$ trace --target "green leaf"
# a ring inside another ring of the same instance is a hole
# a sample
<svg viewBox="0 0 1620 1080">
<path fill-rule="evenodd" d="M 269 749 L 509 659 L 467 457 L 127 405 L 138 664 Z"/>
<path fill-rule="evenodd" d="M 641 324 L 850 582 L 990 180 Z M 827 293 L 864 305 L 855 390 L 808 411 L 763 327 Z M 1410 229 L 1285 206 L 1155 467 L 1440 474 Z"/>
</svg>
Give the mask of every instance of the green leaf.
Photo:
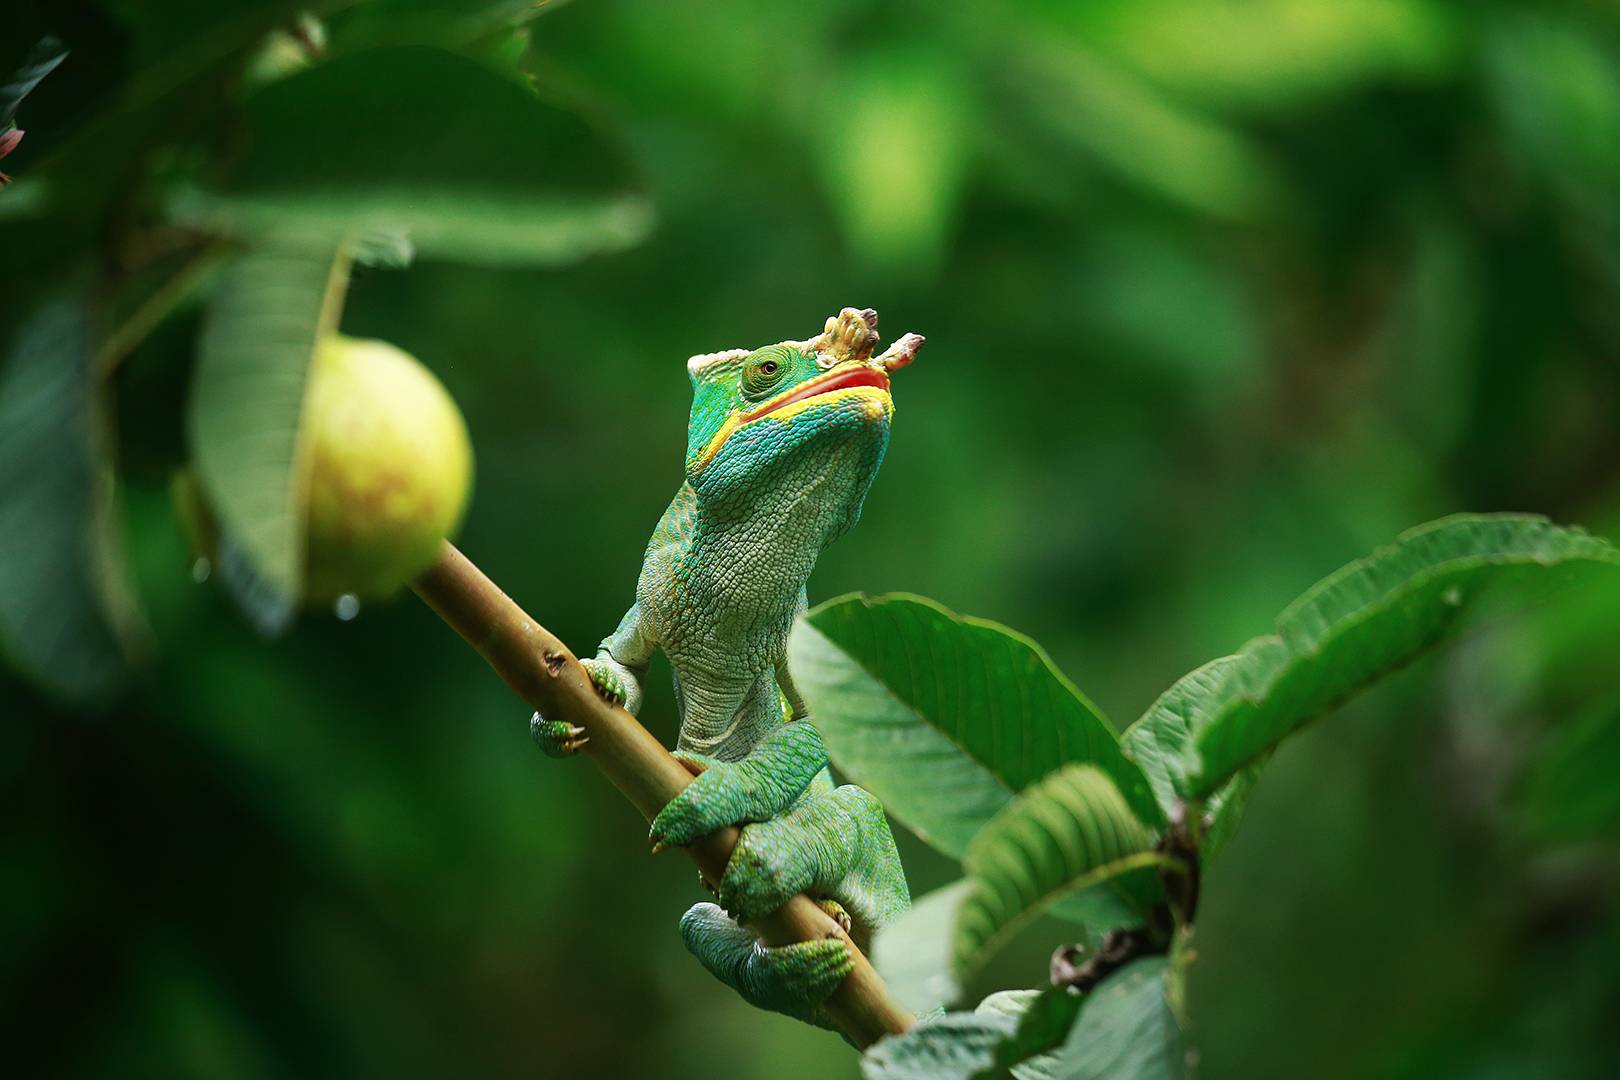
<svg viewBox="0 0 1620 1080">
<path fill-rule="evenodd" d="M 1214 793 L 1236 772 L 1268 751 L 1291 732 L 1427 649 L 1535 595 L 1602 575 L 1620 574 L 1620 552 L 1606 542 L 1576 529 L 1562 529 L 1537 516 L 1460 514 L 1404 532 L 1394 544 L 1346 566 L 1315 585 L 1280 615 L 1276 634 L 1248 643 L 1192 721 L 1199 759 L 1195 769 L 1179 783 L 1186 794 L 1200 798 Z"/>
<path fill-rule="evenodd" d="M 1167 817 L 1179 799 L 1178 786 L 1198 768 L 1194 726 L 1209 697 L 1222 683 L 1239 659 L 1236 655 L 1213 660 L 1183 676 L 1152 704 L 1146 712 L 1121 735 L 1121 743 L 1126 753 L 1140 766 Z"/>
<path fill-rule="evenodd" d="M 1180 799 L 1176 787 L 1197 768 L 1198 757 L 1194 741 L 1195 718 L 1202 715 L 1211 694 L 1218 690 L 1240 657 L 1230 656 L 1215 659 L 1182 677 L 1120 736 L 1126 753 L 1141 766 L 1168 817 Z M 1265 761 L 1260 759 L 1243 770 L 1205 802 L 1204 811 L 1213 820 L 1205 840 L 1200 846 L 1200 855 L 1207 864 L 1230 839 Z"/>
<path fill-rule="evenodd" d="M 1069 987 L 1049 987 L 1043 990 L 1020 990 L 1002 991 L 988 996 L 975 1010 L 979 1015 L 990 1014 L 1015 1018 L 1017 1026 L 1013 1034 L 996 1047 L 994 1056 L 997 1066 L 1009 1068 L 1016 1080 L 1051 1080 L 1059 1058 L 1050 1052 L 1062 1044 L 1073 1027 L 1085 1001 L 1084 995 Z"/>
<path fill-rule="evenodd" d="M 958 912 L 974 885 L 969 880 L 962 880 L 932 891 L 917 899 L 909 910 L 891 924 L 878 931 L 874 938 L 871 959 L 898 1001 L 915 1013 L 923 1014 L 960 998 L 961 988 L 951 964 L 951 945 Z"/>
<path fill-rule="evenodd" d="M 229 232 L 303 239 L 317 245 L 336 232 L 402 234 L 423 254 L 495 264 L 550 265 L 632 245 L 646 233 L 652 216 L 621 155 L 575 114 L 545 100 L 530 87 L 461 56 L 422 46 L 396 46 L 347 54 L 266 85 L 246 102 L 248 152 L 228 184 L 214 191 L 192 189 L 175 198 L 174 213 Z"/>
<path fill-rule="evenodd" d="M 833 761 L 851 780 L 876 794 L 891 814 L 940 851 L 960 858 L 976 832 L 1021 790 L 1068 762 L 1091 762 L 1112 779 L 1138 817 L 1156 826 L 1164 821 L 1146 777 L 1125 756 L 1111 727 L 1031 640 L 995 623 L 959 616 L 919 596 L 837 598 L 808 612 L 795 628 L 789 647 L 792 675 L 816 719 Z"/>
<path fill-rule="evenodd" d="M 319 340 L 336 329 L 346 286 L 349 260 L 341 243 L 329 243 L 323 252 L 263 246 L 243 253 L 226 265 L 203 327 L 188 414 L 188 429 L 194 466 L 205 494 L 232 543 L 222 554 L 222 571 L 250 617 L 266 633 L 283 629 L 301 592 L 305 559 L 305 514 L 299 432 L 308 370 Z M 232 549 L 243 563 L 233 566 Z"/>
<path fill-rule="evenodd" d="M 1021 794 L 974 838 L 964 862 L 972 887 L 957 913 L 952 934 L 951 967 L 958 980 L 977 969 L 1017 929 L 1067 895 L 1098 886 L 1114 888 L 1117 876 L 1139 872 L 1143 877 L 1167 863 L 1153 848 L 1154 834 L 1136 818 L 1111 780 L 1092 765 L 1070 764 Z M 1119 893 L 1120 902 L 1132 907 L 1152 902 L 1139 877 Z"/>
<path fill-rule="evenodd" d="M 62 299 L 47 306 L 21 327 L 0 384 L 0 559 L 0 644 L 20 669 L 56 696 L 82 704 L 103 700 L 118 686 L 129 654 L 137 647 L 141 626 L 115 541 L 112 470 L 106 458 L 109 442 L 93 366 L 91 314 L 83 304 Z"/>
<path fill-rule="evenodd" d="M 1176 1080 L 1186 1074 L 1182 1032 L 1167 997 L 1168 961 L 1161 956 L 1139 959 L 1108 978 L 1087 996 L 1085 1007 L 1057 1055 L 1058 1061 L 1051 1075 L 1062 1080 Z"/>
<path fill-rule="evenodd" d="M 869 1080 L 971 1080 L 982 1075 L 996 1075 L 996 1051 L 1014 1032 L 1017 1020 L 1001 1015 L 963 1012 L 948 1014 L 919 1024 L 902 1034 L 885 1037 L 868 1049 L 861 1061 L 862 1075 Z"/>
<path fill-rule="evenodd" d="M 8 124 L 14 117 L 23 99 L 67 57 L 68 51 L 62 41 L 53 35 L 47 35 L 30 48 L 22 62 L 6 83 L 0 86 L 0 127 Z"/>
<path fill-rule="evenodd" d="M 1053 1056 L 1037 1056 L 1062 1044 L 1083 1004 L 1083 996 L 1066 988 L 998 992 L 985 999 L 974 1011 L 949 1013 L 921 1023 L 904 1034 L 887 1037 L 869 1049 L 862 1061 L 863 1077 L 894 1080 L 977 1080 L 1010 1074 L 1018 1080 L 1049 1080 Z"/>
</svg>

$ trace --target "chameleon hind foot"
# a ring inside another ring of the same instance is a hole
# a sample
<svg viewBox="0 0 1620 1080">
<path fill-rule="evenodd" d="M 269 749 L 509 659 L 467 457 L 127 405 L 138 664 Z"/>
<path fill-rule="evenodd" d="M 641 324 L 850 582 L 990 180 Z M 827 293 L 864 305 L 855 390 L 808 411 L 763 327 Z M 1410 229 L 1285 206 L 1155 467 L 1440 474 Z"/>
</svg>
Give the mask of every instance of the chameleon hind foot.
<svg viewBox="0 0 1620 1080">
<path fill-rule="evenodd" d="M 544 753 L 551 757 L 562 758 L 576 754 L 589 740 L 584 728 L 562 721 L 546 720 L 538 711 L 530 719 L 531 736 Z M 588 658 L 580 661 L 600 697 L 612 704 L 624 704 L 627 699 L 625 681 L 615 666 L 600 658 Z"/>
<path fill-rule="evenodd" d="M 828 913 L 848 926 L 852 939 L 863 948 L 874 932 L 910 907 L 909 891 L 882 808 L 874 797 L 860 787 L 846 785 L 830 792 L 813 792 L 778 818 L 744 826 L 718 889 L 720 906 L 745 922 L 775 910 L 797 893 L 836 899 L 839 911 Z"/>
<path fill-rule="evenodd" d="M 834 937 L 777 947 L 766 947 L 751 931 L 739 925 L 713 903 L 699 903 L 683 915 L 680 926 L 684 944 L 707 970 L 756 1007 L 778 1012 L 822 1027 L 833 1026 L 818 1006 L 853 969 L 854 959 L 843 939 Z"/>
</svg>

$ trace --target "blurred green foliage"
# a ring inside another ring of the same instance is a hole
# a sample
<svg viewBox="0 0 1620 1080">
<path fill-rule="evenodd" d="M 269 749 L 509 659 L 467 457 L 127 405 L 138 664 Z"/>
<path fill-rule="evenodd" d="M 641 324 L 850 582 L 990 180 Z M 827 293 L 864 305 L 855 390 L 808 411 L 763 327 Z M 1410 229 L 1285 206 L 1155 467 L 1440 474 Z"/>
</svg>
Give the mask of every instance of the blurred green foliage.
<svg viewBox="0 0 1620 1080">
<path fill-rule="evenodd" d="M 1309 582 L 1414 523 L 1460 509 L 1539 511 L 1613 537 L 1620 529 L 1620 17 L 1614 4 L 1310 0 L 756 4 L 580 0 L 513 30 L 530 4 L 373 0 L 319 5 L 333 66 L 371 45 L 433 50 L 434 62 L 530 78 L 624 157 L 656 220 L 608 215 L 622 247 L 570 265 L 515 265 L 453 245 L 402 270 L 357 271 L 342 328 L 398 343 L 436 370 L 468 415 L 480 469 L 462 545 L 504 588 L 578 649 L 596 642 L 626 603 L 645 536 L 678 480 L 690 353 L 806 335 L 843 304 L 870 305 L 931 344 L 898 380 L 895 440 L 860 527 L 822 559 L 811 595 L 908 589 L 1028 631 L 1116 723 L 1198 662 L 1241 645 Z M 186 453 L 182 409 L 195 355 L 206 274 L 120 364 L 100 369 L 119 476 L 111 529 L 148 627 L 108 618 L 150 653 L 115 696 L 80 705 L 31 679 L 33 621 L 7 637 L 14 674 L 0 676 L 4 1007 L 19 1075 L 852 1076 L 857 1059 L 832 1037 L 750 1009 L 689 962 L 674 923 L 699 892 L 684 861 L 643 857 L 640 818 L 582 764 L 543 761 L 527 742 L 525 710 L 428 611 L 408 599 L 343 622 L 315 613 L 273 644 L 256 637 L 217 589 L 195 585 L 167 486 Z M 1620 999 L 1620 806 L 1588 779 L 1620 774 L 1620 596 L 1596 588 L 1423 664 L 1278 751 L 1204 901 L 1190 995 L 1205 1076 L 1606 1076 Z M 24 328 L 86 288 L 109 322 L 166 282 L 201 192 L 273 192 L 303 176 L 366 187 L 351 147 L 411 132 L 387 100 L 350 95 L 377 123 L 346 128 L 300 112 L 276 118 L 277 158 L 257 173 L 240 73 L 300 4 L 56 0 L 7 9 L 0 70 L 11 72 L 48 31 L 72 51 L 21 104 L 0 207 L 5 383 L 28 375 Z M 490 192 L 478 132 L 518 130 L 501 116 L 423 96 L 419 178 L 397 191 Z M 53 460 L 87 530 L 109 476 L 0 437 L 0 496 L 9 512 Z M 976 990 L 1042 984 L 1053 922 L 1005 950 Z M 509 147 L 537 187 L 580 180 L 564 144 Z M 914 894 L 955 876 L 945 859 L 901 836 Z M 5 596 L 42 582 L 17 574 L 16 527 L 0 537 Z M 655 677 L 643 719 L 670 738 L 673 701 Z M 55 397 L 32 406 L 83 417 L 82 383 Z M 79 575 L 59 601 L 96 617 Z"/>
</svg>

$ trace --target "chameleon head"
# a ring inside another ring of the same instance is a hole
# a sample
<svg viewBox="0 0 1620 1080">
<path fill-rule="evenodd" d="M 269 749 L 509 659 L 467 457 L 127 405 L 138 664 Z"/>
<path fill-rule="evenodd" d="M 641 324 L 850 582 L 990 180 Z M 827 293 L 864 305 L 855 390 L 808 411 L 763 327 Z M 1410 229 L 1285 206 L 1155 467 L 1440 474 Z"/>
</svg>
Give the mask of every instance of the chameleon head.
<svg viewBox="0 0 1620 1080">
<path fill-rule="evenodd" d="M 871 356 L 877 340 L 875 311 L 846 308 L 828 321 L 822 334 L 805 341 L 787 341 L 753 350 L 733 350 L 694 357 L 687 363 L 694 387 L 686 464 L 687 477 L 700 496 L 720 500 L 768 485 L 840 503 L 851 524 L 883 454 L 894 409 L 890 386 L 890 374 L 911 361 L 924 339 L 909 333 L 878 357 Z"/>
</svg>

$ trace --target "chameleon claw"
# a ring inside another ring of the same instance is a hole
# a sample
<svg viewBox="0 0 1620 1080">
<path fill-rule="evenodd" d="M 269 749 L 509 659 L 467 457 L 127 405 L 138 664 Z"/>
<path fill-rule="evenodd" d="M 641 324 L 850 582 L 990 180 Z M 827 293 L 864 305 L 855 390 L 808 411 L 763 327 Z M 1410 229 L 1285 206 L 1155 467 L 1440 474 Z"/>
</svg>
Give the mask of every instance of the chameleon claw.
<svg viewBox="0 0 1620 1080">
<path fill-rule="evenodd" d="M 667 849 L 667 845 L 661 841 L 655 841 L 652 845 L 651 850 L 651 854 L 656 855 L 661 853 Z"/>
<path fill-rule="evenodd" d="M 830 916 L 839 927 L 843 934 L 848 935 L 853 925 L 851 917 L 841 904 L 831 898 L 826 898 L 817 901 L 817 906 Z M 829 933 L 829 937 L 836 936 Z"/>
<path fill-rule="evenodd" d="M 611 705 L 624 705 L 627 701 L 626 687 L 620 674 L 600 658 L 587 658 L 581 662 L 599 698 Z"/>
<path fill-rule="evenodd" d="M 590 741 L 585 728 L 571 723 L 547 721 L 536 711 L 531 718 L 530 725 L 531 736 L 544 752 L 550 756 L 557 757 L 569 756 L 577 752 Z"/>
</svg>

